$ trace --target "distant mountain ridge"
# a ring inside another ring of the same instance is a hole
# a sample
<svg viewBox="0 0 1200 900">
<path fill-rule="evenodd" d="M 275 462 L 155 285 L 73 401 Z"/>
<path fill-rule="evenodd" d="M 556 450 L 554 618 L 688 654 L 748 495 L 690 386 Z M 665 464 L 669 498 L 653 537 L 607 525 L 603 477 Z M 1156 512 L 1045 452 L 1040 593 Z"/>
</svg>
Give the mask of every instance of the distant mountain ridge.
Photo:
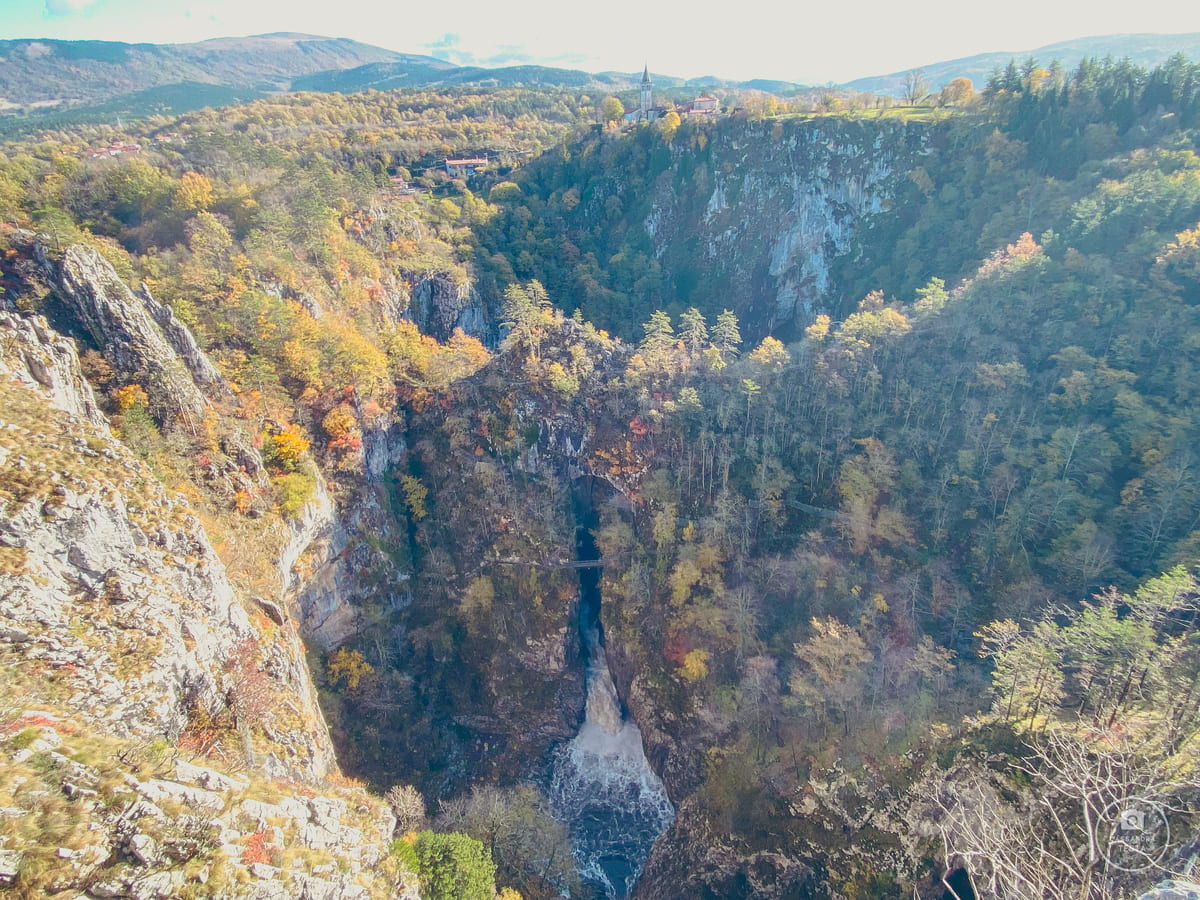
<svg viewBox="0 0 1200 900">
<path fill-rule="evenodd" d="M 138 117 L 153 113 L 176 114 L 205 106 L 248 101 L 275 91 L 353 92 L 369 89 L 530 86 L 598 89 L 613 92 L 637 88 L 641 72 L 590 72 L 534 65 L 497 67 L 459 66 L 434 57 L 392 51 L 348 39 L 289 33 L 275 33 L 245 37 L 220 38 L 186 44 L 164 44 L 26 39 L 0 41 L 0 114 L 24 113 L 24 118 L 7 120 L 11 125 L 25 129 L 49 124 L 109 120 L 114 116 Z M 802 86 L 779 82 L 736 82 L 707 77 L 687 79 L 655 74 L 656 88 L 702 91 L 718 87 L 748 87 L 792 94 Z"/>
<path fill-rule="evenodd" d="M 284 32 L 243 37 L 218 38 L 195 43 L 164 44 L 26 39 L 0 41 L 0 130 L 20 130 L 85 121 L 110 121 L 115 116 L 139 117 L 154 113 L 177 114 L 199 108 L 248 101 L 272 92 L 295 90 L 347 93 L 369 89 L 481 87 L 559 87 L 615 92 L 635 90 L 641 73 L 598 72 L 532 65 L 497 67 L 460 66 L 429 56 L 397 52 L 348 39 Z M 1056 59 L 1069 69 L 1085 57 L 1127 57 L 1141 66 L 1155 66 L 1177 53 L 1200 60 L 1200 33 L 1172 35 L 1140 34 L 1087 37 L 1026 51 L 990 53 L 920 66 L 933 91 L 957 77 L 969 78 L 980 89 L 993 70 L 1032 56 L 1043 66 Z M 763 79 L 736 81 L 707 76 L 685 79 L 654 73 L 656 91 L 700 93 L 720 88 L 757 90 L 787 96 L 807 89 L 798 83 Z M 879 94 L 902 95 L 906 71 L 850 81 L 841 87 Z"/>
<path fill-rule="evenodd" d="M 543 86 L 571 88 L 599 88 L 615 91 L 637 89 L 642 73 L 606 71 L 598 73 L 528 64 L 489 68 L 474 66 L 454 66 L 446 62 L 434 67 L 421 58 L 407 58 L 396 62 L 371 63 L 351 69 L 321 72 L 296 78 L 292 83 L 293 90 L 332 91 L 388 90 L 402 88 L 475 86 Z M 705 76 L 687 79 L 652 72 L 656 90 L 685 89 L 699 91 L 716 88 L 754 89 L 788 94 L 803 90 L 805 86 L 789 82 L 760 80 L 737 81 Z"/>
<path fill-rule="evenodd" d="M 995 69 L 1006 67 L 1009 61 L 1015 59 L 1018 65 L 1030 57 L 1045 67 L 1057 59 L 1068 70 L 1075 68 L 1084 58 L 1128 58 L 1136 64 L 1148 68 L 1161 64 L 1178 52 L 1193 60 L 1200 59 L 1200 33 L 1170 34 L 1140 33 L 1088 37 L 1047 45 L 1036 49 L 1007 52 L 994 52 L 919 66 L 934 91 L 957 77 L 969 78 L 980 90 Z M 903 94 L 905 77 L 912 69 L 887 74 L 862 78 L 845 83 L 843 87 L 872 93 L 899 96 Z"/>
<path fill-rule="evenodd" d="M 290 88 L 291 78 L 316 72 L 350 68 L 371 63 L 412 62 L 433 67 L 450 65 L 431 58 L 403 54 L 347 39 L 288 33 L 278 33 L 239 38 L 222 38 L 187 44 L 131 44 L 119 42 L 28 39 L 0 41 L 0 111 L 17 107 L 42 107 L 101 103 L 125 95 L 165 86 L 189 83 L 215 85 L 237 89 L 277 90 Z"/>
<path fill-rule="evenodd" d="M 556 87 L 616 92 L 637 89 L 641 72 L 595 72 L 534 65 L 496 67 L 458 66 L 435 57 L 392 51 L 348 39 L 291 33 L 275 33 L 245 37 L 218 38 L 190 44 L 164 44 L 26 39 L 0 41 L 0 132 L 15 133 L 40 128 L 160 114 L 173 115 L 204 107 L 246 102 L 279 91 L 353 92 L 367 90 L 478 87 Z M 800 85 L 776 81 L 735 82 L 707 76 L 689 79 L 654 74 L 656 90 L 702 93 L 715 88 L 749 88 L 790 95 L 804 88 Z"/>
<path fill-rule="evenodd" d="M 612 73 L 592 74 L 583 71 L 531 65 L 521 65 L 493 68 L 473 66 L 456 66 L 438 61 L 439 66 L 415 57 L 391 62 L 371 63 L 350 69 L 319 72 L 294 79 L 291 86 L 294 90 L 351 92 L 371 89 L 380 90 L 477 85 L 492 86 L 528 85 L 533 86 L 584 87 L 600 84 L 613 84 L 623 87 L 632 77 Z"/>
</svg>

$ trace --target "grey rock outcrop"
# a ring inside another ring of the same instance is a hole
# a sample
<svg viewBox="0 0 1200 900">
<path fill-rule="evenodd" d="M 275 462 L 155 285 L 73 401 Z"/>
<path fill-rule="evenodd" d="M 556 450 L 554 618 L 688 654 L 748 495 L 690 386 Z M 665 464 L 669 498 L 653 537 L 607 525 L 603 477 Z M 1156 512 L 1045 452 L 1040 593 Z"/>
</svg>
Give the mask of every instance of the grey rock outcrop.
<svg viewBox="0 0 1200 900">
<path fill-rule="evenodd" d="M 43 808 L 66 808 L 73 818 L 88 824 L 71 838 L 71 846 L 43 847 L 26 837 L 0 834 L 0 839 L 17 844 L 0 850 L 0 888 L 17 885 L 26 859 L 37 859 L 23 887 L 39 886 L 57 894 L 75 890 L 80 898 L 133 898 L 216 897 L 238 900 L 309 897 L 324 900 L 363 900 L 374 895 L 419 900 L 417 876 L 383 865 L 396 821 L 387 805 L 356 787 L 326 787 L 322 793 L 301 793 L 175 759 L 173 770 L 169 756 L 158 763 L 163 777 L 145 778 L 128 771 L 117 781 L 124 763 L 121 754 L 98 762 L 80 763 L 67 756 L 78 732 L 75 723 L 47 718 L 44 713 L 26 713 L 16 719 L 16 727 L 39 735 L 29 748 L 15 751 L 9 738 L 0 739 L 0 760 L 34 788 L 21 797 L 23 815 L 41 815 Z M 37 746 L 55 746 L 63 751 L 42 750 L 36 768 L 27 767 Z M 277 795 L 270 803 L 247 795 L 266 790 Z M 134 759 L 130 746 L 121 751 Z"/>
<path fill-rule="evenodd" d="M 410 292 L 410 309 L 415 321 L 423 333 L 428 334 L 443 342 L 447 340 L 456 328 L 461 328 L 465 333 L 482 339 L 486 335 L 488 326 L 483 302 L 469 280 L 457 280 L 445 272 L 430 272 L 413 277 Z"/>
<path fill-rule="evenodd" d="M 345 521 L 338 513 L 324 479 L 318 475 L 315 494 L 291 526 L 291 536 L 280 556 L 281 603 L 295 611 L 303 634 L 325 649 L 335 648 L 358 631 L 361 601 L 369 596 L 376 602 L 382 600 L 395 609 L 408 603 L 408 573 L 397 570 L 364 536 L 389 537 L 396 526 L 381 502 L 382 479 L 396 468 L 407 450 L 404 422 L 386 412 L 363 421 L 360 455 L 363 477 L 355 502 L 348 505 Z M 394 585 L 388 597 L 380 598 L 378 583 L 364 584 L 359 575 L 393 568 L 388 583 Z"/>
<path fill-rule="evenodd" d="M 183 361 L 196 383 L 218 390 L 227 395 L 230 393 L 227 383 L 199 346 L 190 330 L 177 319 L 170 307 L 157 301 L 152 295 L 148 286 L 144 282 L 141 287 L 140 297 L 151 315 L 172 347 Z"/>
<path fill-rule="evenodd" d="M 21 851 L 0 849 L 0 886 L 10 886 L 14 884 L 19 874 L 24 855 Z"/>
<path fill-rule="evenodd" d="M 307 637 L 327 649 L 336 647 L 354 632 L 355 608 L 344 590 L 346 578 L 343 555 L 349 538 L 339 518 L 323 478 L 318 477 L 316 491 L 301 513 L 291 524 L 291 535 L 280 556 L 281 603 L 297 612 L 302 630 Z"/>
<path fill-rule="evenodd" d="M 517 467 L 531 474 L 552 473 L 569 480 L 583 474 L 581 463 L 592 435 L 590 426 L 568 415 L 559 413 L 539 419 L 538 440 L 530 446 L 523 456 L 517 460 Z"/>
<path fill-rule="evenodd" d="M 178 735 L 186 725 L 189 703 L 214 708 L 221 702 L 221 673 L 236 644 L 252 636 L 249 623 L 197 521 L 184 504 L 167 496 L 144 465 L 130 457 L 112 436 L 64 423 L 58 434 L 39 433 L 14 418 L 11 404 L 3 415 L 4 470 L 39 485 L 37 492 L 10 507 L 0 523 L 0 545 L 21 556 L 21 569 L 0 575 L 0 590 L 6 599 L 0 622 L 29 636 L 22 646 L 22 657 L 68 670 L 73 693 L 70 705 L 82 718 L 103 724 L 117 734 Z M 107 611 L 103 618 L 92 615 L 98 603 Z M 57 460 L 52 467 L 44 461 L 48 455 Z"/>
<path fill-rule="evenodd" d="M 80 371 L 74 346 L 39 318 L 0 314 L 0 625 L 0 654 L 21 680 L 0 690 L 7 727 L 0 732 L 0 767 L 24 787 L 0 813 L 0 889 L 94 898 L 161 900 L 187 895 L 241 900 L 306 897 L 339 900 L 384 896 L 419 900 L 417 878 L 386 861 L 395 820 L 387 806 L 358 787 L 324 781 L 337 767 L 292 620 L 280 615 L 268 626 L 246 612 L 200 522 L 182 495 L 172 495 L 110 432 Z M 59 847 L 17 823 L 61 815 L 81 824 Z"/>
<path fill-rule="evenodd" d="M 401 461 L 408 448 L 403 420 L 394 418 L 390 413 L 384 413 L 363 422 L 362 437 L 362 457 L 365 475 L 370 482 L 377 483 L 386 475 L 392 472 Z"/>
<path fill-rule="evenodd" d="M 318 300 L 309 292 L 296 290 L 276 281 L 260 282 L 259 287 L 269 295 L 278 299 L 284 299 L 291 300 L 297 303 L 311 315 L 314 320 L 322 319 L 324 312 Z"/>
<path fill-rule="evenodd" d="M 926 151 L 927 130 L 919 124 L 850 122 L 820 119 L 808 122 L 745 124 L 712 132 L 707 164 L 698 167 L 682 191 L 671 169 L 656 181 L 642 225 L 653 249 L 653 256 L 672 278 L 697 281 L 718 294 L 724 294 L 742 322 L 744 336 L 753 342 L 766 334 L 795 332 L 840 302 L 833 279 L 833 262 L 851 250 L 855 234 L 891 205 L 894 195 Z M 600 191 L 589 202 L 598 208 L 608 198 Z M 672 147 L 676 163 L 687 153 L 683 147 Z M 610 194 L 624 191 L 614 174 Z"/>
<path fill-rule="evenodd" d="M 284 586 L 283 602 L 297 614 L 301 632 L 324 649 L 333 649 L 358 632 L 361 604 L 368 596 L 376 603 L 382 602 L 396 610 L 409 603 L 407 572 L 393 571 L 389 582 L 392 586 L 388 594 L 381 597 L 378 583 L 364 584 L 358 576 L 365 573 L 377 573 L 391 566 L 385 556 L 372 546 L 366 535 L 388 536 L 394 525 L 380 503 L 376 486 L 368 485 L 362 489 L 354 505 L 351 521 L 343 523 L 338 517 L 323 481 L 319 481 L 316 495 L 293 525 L 293 536 L 281 558 L 281 579 Z"/>
<path fill-rule="evenodd" d="M 0 334 L 5 334 L 6 348 L 0 351 L 0 371 L 18 382 L 42 391 L 52 406 L 104 428 L 107 423 L 98 406 L 90 386 L 80 371 L 78 359 L 73 343 L 59 335 L 42 316 L 25 317 L 0 311 Z"/>
<path fill-rule="evenodd" d="M 162 426 L 179 426 L 196 436 L 202 420 L 215 412 L 210 400 L 234 401 L 232 391 L 192 334 L 167 306 L 154 298 L 146 284 L 136 293 L 123 283 L 111 265 L 92 247 L 72 244 L 60 254 L 52 255 L 40 235 L 15 229 L 9 236 L 11 245 L 25 255 L 25 265 L 47 281 L 71 318 L 70 325 L 97 347 L 114 372 L 116 385 L 136 383 L 149 393 L 151 413 Z M 248 436 L 235 429 L 226 429 L 218 438 L 225 459 L 217 459 L 210 473 L 210 482 L 221 482 L 227 497 L 242 491 L 253 494 L 267 486 L 267 476 L 261 455 Z M 35 378 L 40 378 L 39 364 L 34 358 L 25 366 Z M 64 391 L 65 395 L 76 393 L 85 396 L 82 391 Z M 26 347 L 35 343 L 24 338 Z"/>
<path fill-rule="evenodd" d="M 151 298 L 135 295 L 106 260 L 93 248 L 79 244 L 68 246 L 56 260 L 39 239 L 27 233 L 17 233 L 10 242 L 32 253 L 47 280 L 79 325 L 125 381 L 139 383 L 150 395 L 152 411 L 160 422 L 172 422 L 179 417 L 187 428 L 194 429 L 210 405 L 197 383 L 219 386 L 220 377 L 200 352 L 188 330 Z M 189 360 L 182 357 L 151 311 L 160 313 L 176 343 L 188 352 Z"/>
</svg>

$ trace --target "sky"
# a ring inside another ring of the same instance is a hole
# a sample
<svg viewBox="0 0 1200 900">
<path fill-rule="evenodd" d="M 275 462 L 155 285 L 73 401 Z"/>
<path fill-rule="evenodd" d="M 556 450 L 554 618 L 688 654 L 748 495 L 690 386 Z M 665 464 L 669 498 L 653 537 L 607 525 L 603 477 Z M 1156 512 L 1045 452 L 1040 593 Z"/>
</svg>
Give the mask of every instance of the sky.
<svg viewBox="0 0 1200 900">
<path fill-rule="evenodd" d="M 688 4 L 621 0 L 571 5 L 558 0 L 439 0 L 435 2 L 383 2 L 371 0 L 0 0 L 0 38 L 52 38 L 167 43 L 283 31 L 351 38 L 393 50 L 439 57 L 460 64 L 506 65 L 532 63 L 598 71 L 636 71 L 648 63 L 652 71 L 682 77 L 709 75 L 733 79 L 770 78 L 809 84 L 839 83 L 985 52 L 1017 52 L 1083 36 L 1145 32 L 1172 33 L 1200 32 L 1200 3 L 1189 0 L 1047 0 L 1039 4 L 966 4 L 958 0 L 863 0 L 851 4 L 808 0 L 749 0 L 724 5 L 702 0 Z"/>
</svg>

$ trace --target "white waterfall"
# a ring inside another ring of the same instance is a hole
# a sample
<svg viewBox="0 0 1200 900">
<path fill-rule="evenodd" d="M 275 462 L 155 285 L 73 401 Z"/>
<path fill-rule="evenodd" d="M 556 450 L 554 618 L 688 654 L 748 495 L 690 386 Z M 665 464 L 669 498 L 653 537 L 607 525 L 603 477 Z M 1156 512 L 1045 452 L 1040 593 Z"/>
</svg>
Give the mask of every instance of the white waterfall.
<svg viewBox="0 0 1200 900">
<path fill-rule="evenodd" d="M 583 879 L 601 884 L 609 898 L 626 897 L 644 866 L 654 840 L 670 826 L 675 814 L 662 782 L 647 763 L 638 726 L 625 719 L 598 635 L 589 631 L 586 640 L 589 664 L 586 675 L 587 691 L 585 722 L 576 737 L 559 752 L 554 762 L 551 796 L 558 815 L 569 824 L 576 867 Z"/>
<path fill-rule="evenodd" d="M 637 732 L 636 726 L 624 722 L 616 689 L 607 665 L 606 655 L 597 640 L 588 650 L 591 660 L 586 677 L 587 687 L 587 697 L 585 715 L 585 723 L 576 742 L 589 732 L 598 730 L 609 736 L 619 735 L 623 729 Z"/>
</svg>

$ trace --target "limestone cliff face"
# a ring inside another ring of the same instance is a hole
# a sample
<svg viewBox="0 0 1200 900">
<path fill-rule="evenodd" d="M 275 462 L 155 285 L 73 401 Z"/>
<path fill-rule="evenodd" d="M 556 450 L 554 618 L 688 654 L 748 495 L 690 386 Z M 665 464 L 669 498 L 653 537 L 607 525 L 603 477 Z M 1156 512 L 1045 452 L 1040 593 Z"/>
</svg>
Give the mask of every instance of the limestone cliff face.
<svg viewBox="0 0 1200 900">
<path fill-rule="evenodd" d="M 353 487 L 355 499 L 345 504 L 341 513 L 334 504 L 325 479 L 319 476 L 315 495 L 291 526 L 291 535 L 279 558 L 283 602 L 297 614 L 304 636 L 325 649 L 334 649 L 358 631 L 362 607 L 368 598 L 395 610 L 409 603 L 408 574 L 371 545 L 374 539 L 403 540 L 396 531 L 402 527 L 386 509 L 384 479 L 394 471 L 407 449 L 403 424 L 385 413 L 363 422 L 363 438 L 358 459 L 363 478 Z"/>
<path fill-rule="evenodd" d="M 443 272 L 433 272 L 412 276 L 411 281 L 409 311 L 423 333 L 431 335 L 441 341 L 447 340 L 456 328 L 461 328 L 466 334 L 481 338 L 487 335 L 489 327 L 483 302 L 469 279 L 460 281 Z"/>
<path fill-rule="evenodd" d="M 7 640 L 25 659 L 40 660 L 62 672 L 66 704 L 76 715 L 121 737 L 163 736 L 176 740 L 197 712 L 216 713 L 227 701 L 245 643 L 263 638 L 235 593 L 198 519 L 181 496 L 170 496 L 142 462 L 133 457 L 109 431 L 81 374 L 73 348 L 40 318 L 24 319 L 1 313 L 0 373 L 4 373 L 4 423 L 0 443 L 6 513 L 0 524 L 0 541 L 9 562 L 1 575 Z M 310 698 L 296 715 L 309 721 L 279 722 L 276 768 L 310 779 L 322 776 L 334 767 L 332 749 L 322 730 L 307 727 L 320 717 Z M 303 657 L 294 631 L 275 636 L 285 657 Z M 281 679 L 280 688 L 294 694 L 292 677 Z"/>
<path fill-rule="evenodd" d="M 280 558 L 282 601 L 298 614 L 305 635 L 324 649 L 334 649 L 355 631 L 356 612 L 351 591 L 347 590 L 347 582 L 352 576 L 343 556 L 350 538 L 337 513 L 323 478 L 318 481 L 316 493 L 292 525 L 292 534 Z"/>
<path fill-rule="evenodd" d="M 415 877 L 400 871 L 385 853 L 395 822 L 385 805 L 356 788 L 336 787 L 324 780 L 338 769 L 306 666 L 303 647 L 292 621 L 269 603 L 249 604 L 235 591 L 200 522 L 182 495 L 170 495 L 147 467 L 112 435 L 80 370 L 74 346 L 41 318 L 0 313 L 0 622 L 0 822 L 0 888 L 88 897 L 174 898 L 179 896 L 348 900 L 417 895 Z M 152 337 L 119 342 L 109 322 L 97 323 L 120 361 L 131 362 L 163 348 Z M 181 363 L 184 402 L 202 367 Z M 71 287 L 77 296 L 103 296 L 104 279 Z M 110 284 L 107 293 L 131 299 Z"/>
<path fill-rule="evenodd" d="M 388 864 L 386 848 L 396 824 L 391 811 L 358 788 L 325 786 L 320 794 L 188 762 L 164 743 L 128 742 L 94 734 L 71 720 L 28 709 L 7 721 L 0 742 L 0 761 L 5 773 L 0 793 L 7 805 L 0 825 L 0 892 L 11 887 L 25 896 L 69 896 L 83 900 L 130 898 L 137 900 L 176 900 L 183 897 L 249 900 L 420 900 L 417 878 Z M 26 830 L 14 823 L 18 817 L 34 824 Z"/>
<path fill-rule="evenodd" d="M 355 694 L 342 691 L 330 709 L 339 751 L 355 772 L 374 781 L 412 776 L 428 795 L 452 796 L 486 776 L 500 780 L 531 777 L 545 761 L 549 748 L 574 736 L 582 717 L 584 697 L 577 614 L 579 590 L 577 572 L 555 565 L 572 559 L 576 550 L 569 495 L 557 473 L 566 473 L 585 446 L 586 429 L 554 411 L 554 403 L 521 400 L 521 413 L 503 424 L 491 419 L 492 385 L 482 373 L 460 389 L 482 392 L 483 404 L 476 407 L 454 396 L 414 414 L 404 431 L 398 421 L 363 434 L 364 478 L 338 505 L 342 520 L 312 543 L 308 562 L 301 556 L 295 607 L 313 641 L 328 647 L 347 641 L 378 665 L 371 684 Z M 416 477 L 426 490 L 423 515 L 415 516 L 400 476 Z M 482 450 L 491 436 L 509 443 L 505 461 Z"/>
<path fill-rule="evenodd" d="M 147 310 L 172 348 L 183 362 L 198 387 L 213 389 L 224 395 L 231 395 L 226 382 L 200 347 L 189 329 L 178 320 L 170 308 L 153 297 L 148 286 L 143 282 L 139 296 Z"/>
<path fill-rule="evenodd" d="M 52 406 L 103 429 L 108 424 L 99 409 L 91 388 L 80 372 L 74 345 L 53 330 L 43 317 L 26 318 L 0 311 L 0 330 L 9 337 L 7 348 L 0 357 L 1 371 L 14 381 L 44 395 Z"/>
<path fill-rule="evenodd" d="M 116 384 L 137 384 L 149 393 L 151 413 L 164 430 L 180 429 L 195 437 L 204 418 L 214 413 L 214 403 L 232 404 L 234 395 L 187 327 L 177 319 L 171 309 L 154 298 L 146 284 L 136 294 L 120 278 L 110 263 L 93 248 L 76 244 L 53 254 L 44 238 L 29 231 L 12 230 L 8 235 L 9 243 L 23 256 L 19 267 L 28 276 L 46 281 L 58 303 L 65 329 L 95 346 L 114 371 Z M 263 459 L 248 435 L 229 427 L 218 435 L 221 453 L 216 455 L 209 477 L 230 497 L 240 490 L 254 495 L 268 484 Z"/>
<path fill-rule="evenodd" d="M 556 476 L 569 482 L 582 474 L 581 460 L 589 446 L 593 428 L 587 423 L 564 413 L 555 413 L 548 416 L 533 417 L 538 431 L 538 438 L 516 462 L 518 468 L 532 475 Z"/>
<path fill-rule="evenodd" d="M 693 180 L 681 189 L 676 169 L 685 149 L 673 146 L 674 167 L 656 181 L 649 210 L 641 223 L 653 246 L 654 256 L 678 284 L 704 282 L 709 294 L 714 286 L 728 292 L 727 304 L 737 312 L 748 337 L 793 331 L 810 323 L 816 314 L 829 311 L 840 299 L 830 276 L 833 261 L 850 250 L 853 236 L 866 220 L 889 207 L 898 179 L 904 179 L 926 147 L 927 133 L 923 126 L 896 122 L 862 124 L 835 120 L 816 120 L 807 122 L 757 123 L 713 131 L 706 164 L 690 169 Z"/>
</svg>

